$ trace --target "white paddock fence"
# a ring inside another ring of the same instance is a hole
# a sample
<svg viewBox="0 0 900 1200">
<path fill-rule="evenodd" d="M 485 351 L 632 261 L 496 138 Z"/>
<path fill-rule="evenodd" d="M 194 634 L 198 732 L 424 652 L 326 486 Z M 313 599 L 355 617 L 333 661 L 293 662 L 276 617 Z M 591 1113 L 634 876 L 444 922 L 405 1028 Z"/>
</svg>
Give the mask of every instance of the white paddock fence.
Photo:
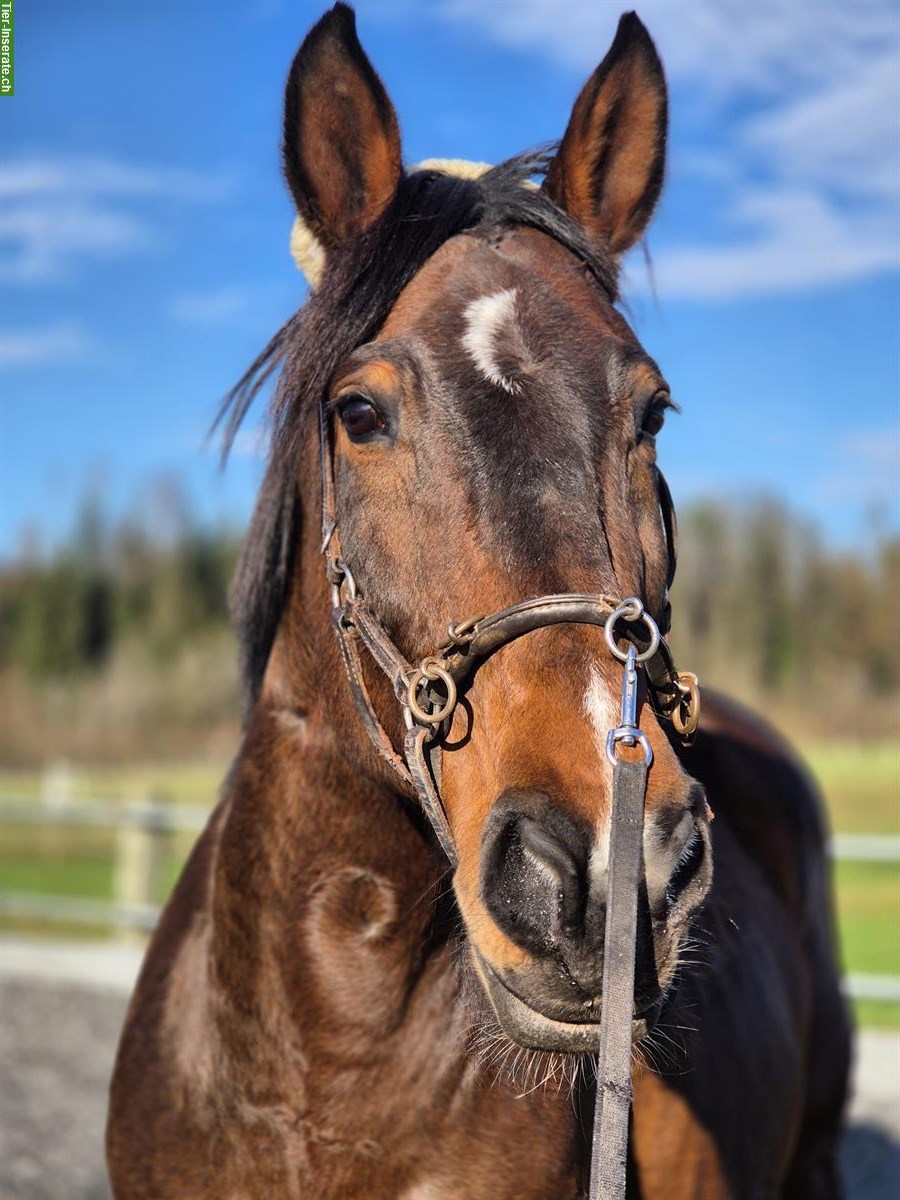
<svg viewBox="0 0 900 1200">
<path fill-rule="evenodd" d="M 121 804 L 99 801 L 19 802 L 4 800 L 0 805 L 0 834 L 3 827 L 84 829 L 101 828 L 114 832 L 114 898 L 102 900 L 3 890 L 0 879 L 0 917 L 63 925 L 105 927 L 145 936 L 154 929 L 161 910 L 156 898 L 162 894 L 162 873 L 178 834 L 197 834 L 205 825 L 210 810 L 201 806 L 172 805 L 160 799 Z M 900 836 L 839 834 L 832 839 L 832 853 L 835 860 L 900 864 Z M 851 974 L 846 977 L 846 989 L 853 998 L 900 1003 L 900 976 Z"/>
</svg>

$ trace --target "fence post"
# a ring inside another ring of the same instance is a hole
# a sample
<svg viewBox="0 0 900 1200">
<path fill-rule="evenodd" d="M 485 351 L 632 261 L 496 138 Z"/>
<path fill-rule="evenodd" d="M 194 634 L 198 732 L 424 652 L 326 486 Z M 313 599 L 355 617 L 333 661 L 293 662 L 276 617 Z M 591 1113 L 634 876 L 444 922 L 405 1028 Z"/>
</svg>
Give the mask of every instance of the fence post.
<svg viewBox="0 0 900 1200">
<path fill-rule="evenodd" d="M 59 814 L 72 806 L 75 798 L 74 776 L 71 766 L 67 760 L 61 759 L 46 767 L 41 776 L 39 798 L 40 806 Z M 42 858 L 46 859 L 59 852 L 60 848 L 64 843 L 65 835 L 61 827 L 42 821 L 39 836 L 39 847 Z"/>
<path fill-rule="evenodd" d="M 75 791 L 74 782 L 74 777 L 71 765 L 67 760 L 61 759 L 50 765 L 42 772 L 40 784 L 40 802 L 44 807 L 56 810 L 62 810 L 72 805 Z"/>
<path fill-rule="evenodd" d="M 155 794 L 144 800 L 127 803 L 123 809 L 121 822 L 116 831 L 116 854 L 114 878 L 114 902 L 123 910 L 139 910 L 159 903 L 162 892 L 163 876 L 166 859 L 171 847 L 172 829 L 168 806 L 162 796 Z M 120 936 L 129 941 L 144 941 L 145 934 L 127 923 L 120 927 Z"/>
</svg>

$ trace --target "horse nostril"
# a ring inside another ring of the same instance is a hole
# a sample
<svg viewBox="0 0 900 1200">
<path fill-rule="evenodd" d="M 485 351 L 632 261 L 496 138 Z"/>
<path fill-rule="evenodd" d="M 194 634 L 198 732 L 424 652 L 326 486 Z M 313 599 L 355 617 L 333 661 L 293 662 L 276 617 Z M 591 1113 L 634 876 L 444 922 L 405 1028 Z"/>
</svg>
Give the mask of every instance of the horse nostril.
<svg viewBox="0 0 900 1200">
<path fill-rule="evenodd" d="M 586 876 L 581 836 L 564 814 L 550 808 L 548 797 L 535 793 L 509 792 L 500 798 L 485 830 L 481 867 L 481 892 L 483 901 L 495 922 L 516 944 L 534 952 L 544 952 L 581 929 L 586 901 Z"/>
<path fill-rule="evenodd" d="M 699 828 L 695 827 L 677 859 L 666 889 L 666 904 L 671 908 L 701 871 L 705 857 L 705 842 Z"/>
<path fill-rule="evenodd" d="M 705 794 L 700 786 L 694 784 L 687 796 L 657 807 L 646 817 L 644 832 L 644 858 L 647 898 L 654 919 L 678 920 L 689 915 L 705 895 L 711 881 L 712 868 Z"/>
<path fill-rule="evenodd" d="M 549 882 L 555 883 L 558 905 L 557 912 L 558 924 L 563 932 L 569 934 L 580 926 L 584 907 L 583 891 L 577 865 L 570 851 L 547 830 L 528 817 L 523 817 L 518 828 L 524 857 L 532 862 L 538 872 L 544 872 Z"/>
</svg>

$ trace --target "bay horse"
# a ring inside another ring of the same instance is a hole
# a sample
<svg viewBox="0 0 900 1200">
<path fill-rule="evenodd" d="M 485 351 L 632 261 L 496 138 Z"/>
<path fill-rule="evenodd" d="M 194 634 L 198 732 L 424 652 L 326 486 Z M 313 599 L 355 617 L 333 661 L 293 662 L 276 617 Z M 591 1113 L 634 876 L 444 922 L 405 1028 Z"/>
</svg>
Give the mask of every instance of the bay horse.
<svg viewBox="0 0 900 1200">
<path fill-rule="evenodd" d="M 218 803 L 153 936 L 127 1017 L 111 1087 L 107 1159 L 116 1200 L 211 1200 L 366 1197 L 370 1200 L 572 1200 L 585 1194 L 596 1038 L 601 995 L 612 776 L 603 741 L 617 719 L 621 671 L 596 624 L 542 624 L 491 654 L 466 681 L 444 731 L 439 793 L 453 867 L 402 776 L 403 710 L 377 656 L 387 644 L 415 664 L 446 638 L 447 623 L 546 595 L 633 596 L 665 632 L 674 555 L 674 516 L 656 461 L 656 437 L 673 402 L 664 378 L 616 307 L 617 258 L 642 236 L 663 184 L 667 118 L 665 75 L 650 37 L 634 13 L 623 16 L 611 48 L 580 94 L 555 155 L 519 157 L 468 180 L 437 169 L 403 170 L 396 112 L 358 40 L 352 10 L 339 3 L 307 34 L 290 70 L 285 99 L 284 170 L 298 213 L 325 252 L 317 291 L 272 341 L 230 398 L 232 433 L 264 380 L 279 367 L 271 455 L 232 592 L 247 694 L 245 736 Z M 785 744 L 757 718 L 708 693 L 697 739 L 685 748 L 643 691 L 640 722 L 653 752 L 645 800 L 628 1196 L 657 1200 L 840 1196 L 837 1149 L 848 1072 L 849 1028 L 836 970 L 823 821 L 815 795 Z M 371 645 L 346 672 L 341 650 L 347 604 L 365 597 Z M 383 737 L 379 755 L 367 735 L 365 708 Z"/>
</svg>

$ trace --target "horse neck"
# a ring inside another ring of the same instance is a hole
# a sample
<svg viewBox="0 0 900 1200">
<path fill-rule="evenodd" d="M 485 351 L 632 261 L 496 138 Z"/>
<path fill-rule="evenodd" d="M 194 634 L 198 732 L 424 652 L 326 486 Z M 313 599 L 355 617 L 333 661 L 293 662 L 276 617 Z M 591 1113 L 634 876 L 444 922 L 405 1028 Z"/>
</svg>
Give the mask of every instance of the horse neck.
<svg viewBox="0 0 900 1200">
<path fill-rule="evenodd" d="M 222 833 L 216 867 L 214 940 L 219 982 L 236 999 L 242 995 L 248 1010 L 261 1001 L 293 1011 L 297 1025 L 334 1024 L 334 1006 L 318 1007 L 317 997 L 349 992 L 364 997 L 370 1014 L 396 994 L 408 994 L 418 975 L 430 969 L 431 949 L 449 965 L 441 929 L 446 928 L 446 865 L 427 841 L 410 801 L 400 796 L 374 756 L 353 705 L 334 633 L 327 622 L 328 600 L 325 592 L 316 598 L 298 594 L 289 606 L 227 790 L 230 811 Z"/>
<path fill-rule="evenodd" d="M 315 873 L 320 862 L 375 871 L 399 883 L 414 875 L 428 881 L 446 866 L 425 830 L 418 805 L 402 792 L 400 782 L 372 746 L 354 699 L 330 616 L 332 601 L 324 570 L 313 559 L 313 569 L 300 573 L 292 586 L 242 753 L 266 768 L 278 795 L 277 803 L 317 846 Z M 363 656 L 368 688 L 396 746 L 402 744 L 403 728 L 397 703 L 387 679 Z M 299 857 L 310 857 L 305 845 Z"/>
</svg>

